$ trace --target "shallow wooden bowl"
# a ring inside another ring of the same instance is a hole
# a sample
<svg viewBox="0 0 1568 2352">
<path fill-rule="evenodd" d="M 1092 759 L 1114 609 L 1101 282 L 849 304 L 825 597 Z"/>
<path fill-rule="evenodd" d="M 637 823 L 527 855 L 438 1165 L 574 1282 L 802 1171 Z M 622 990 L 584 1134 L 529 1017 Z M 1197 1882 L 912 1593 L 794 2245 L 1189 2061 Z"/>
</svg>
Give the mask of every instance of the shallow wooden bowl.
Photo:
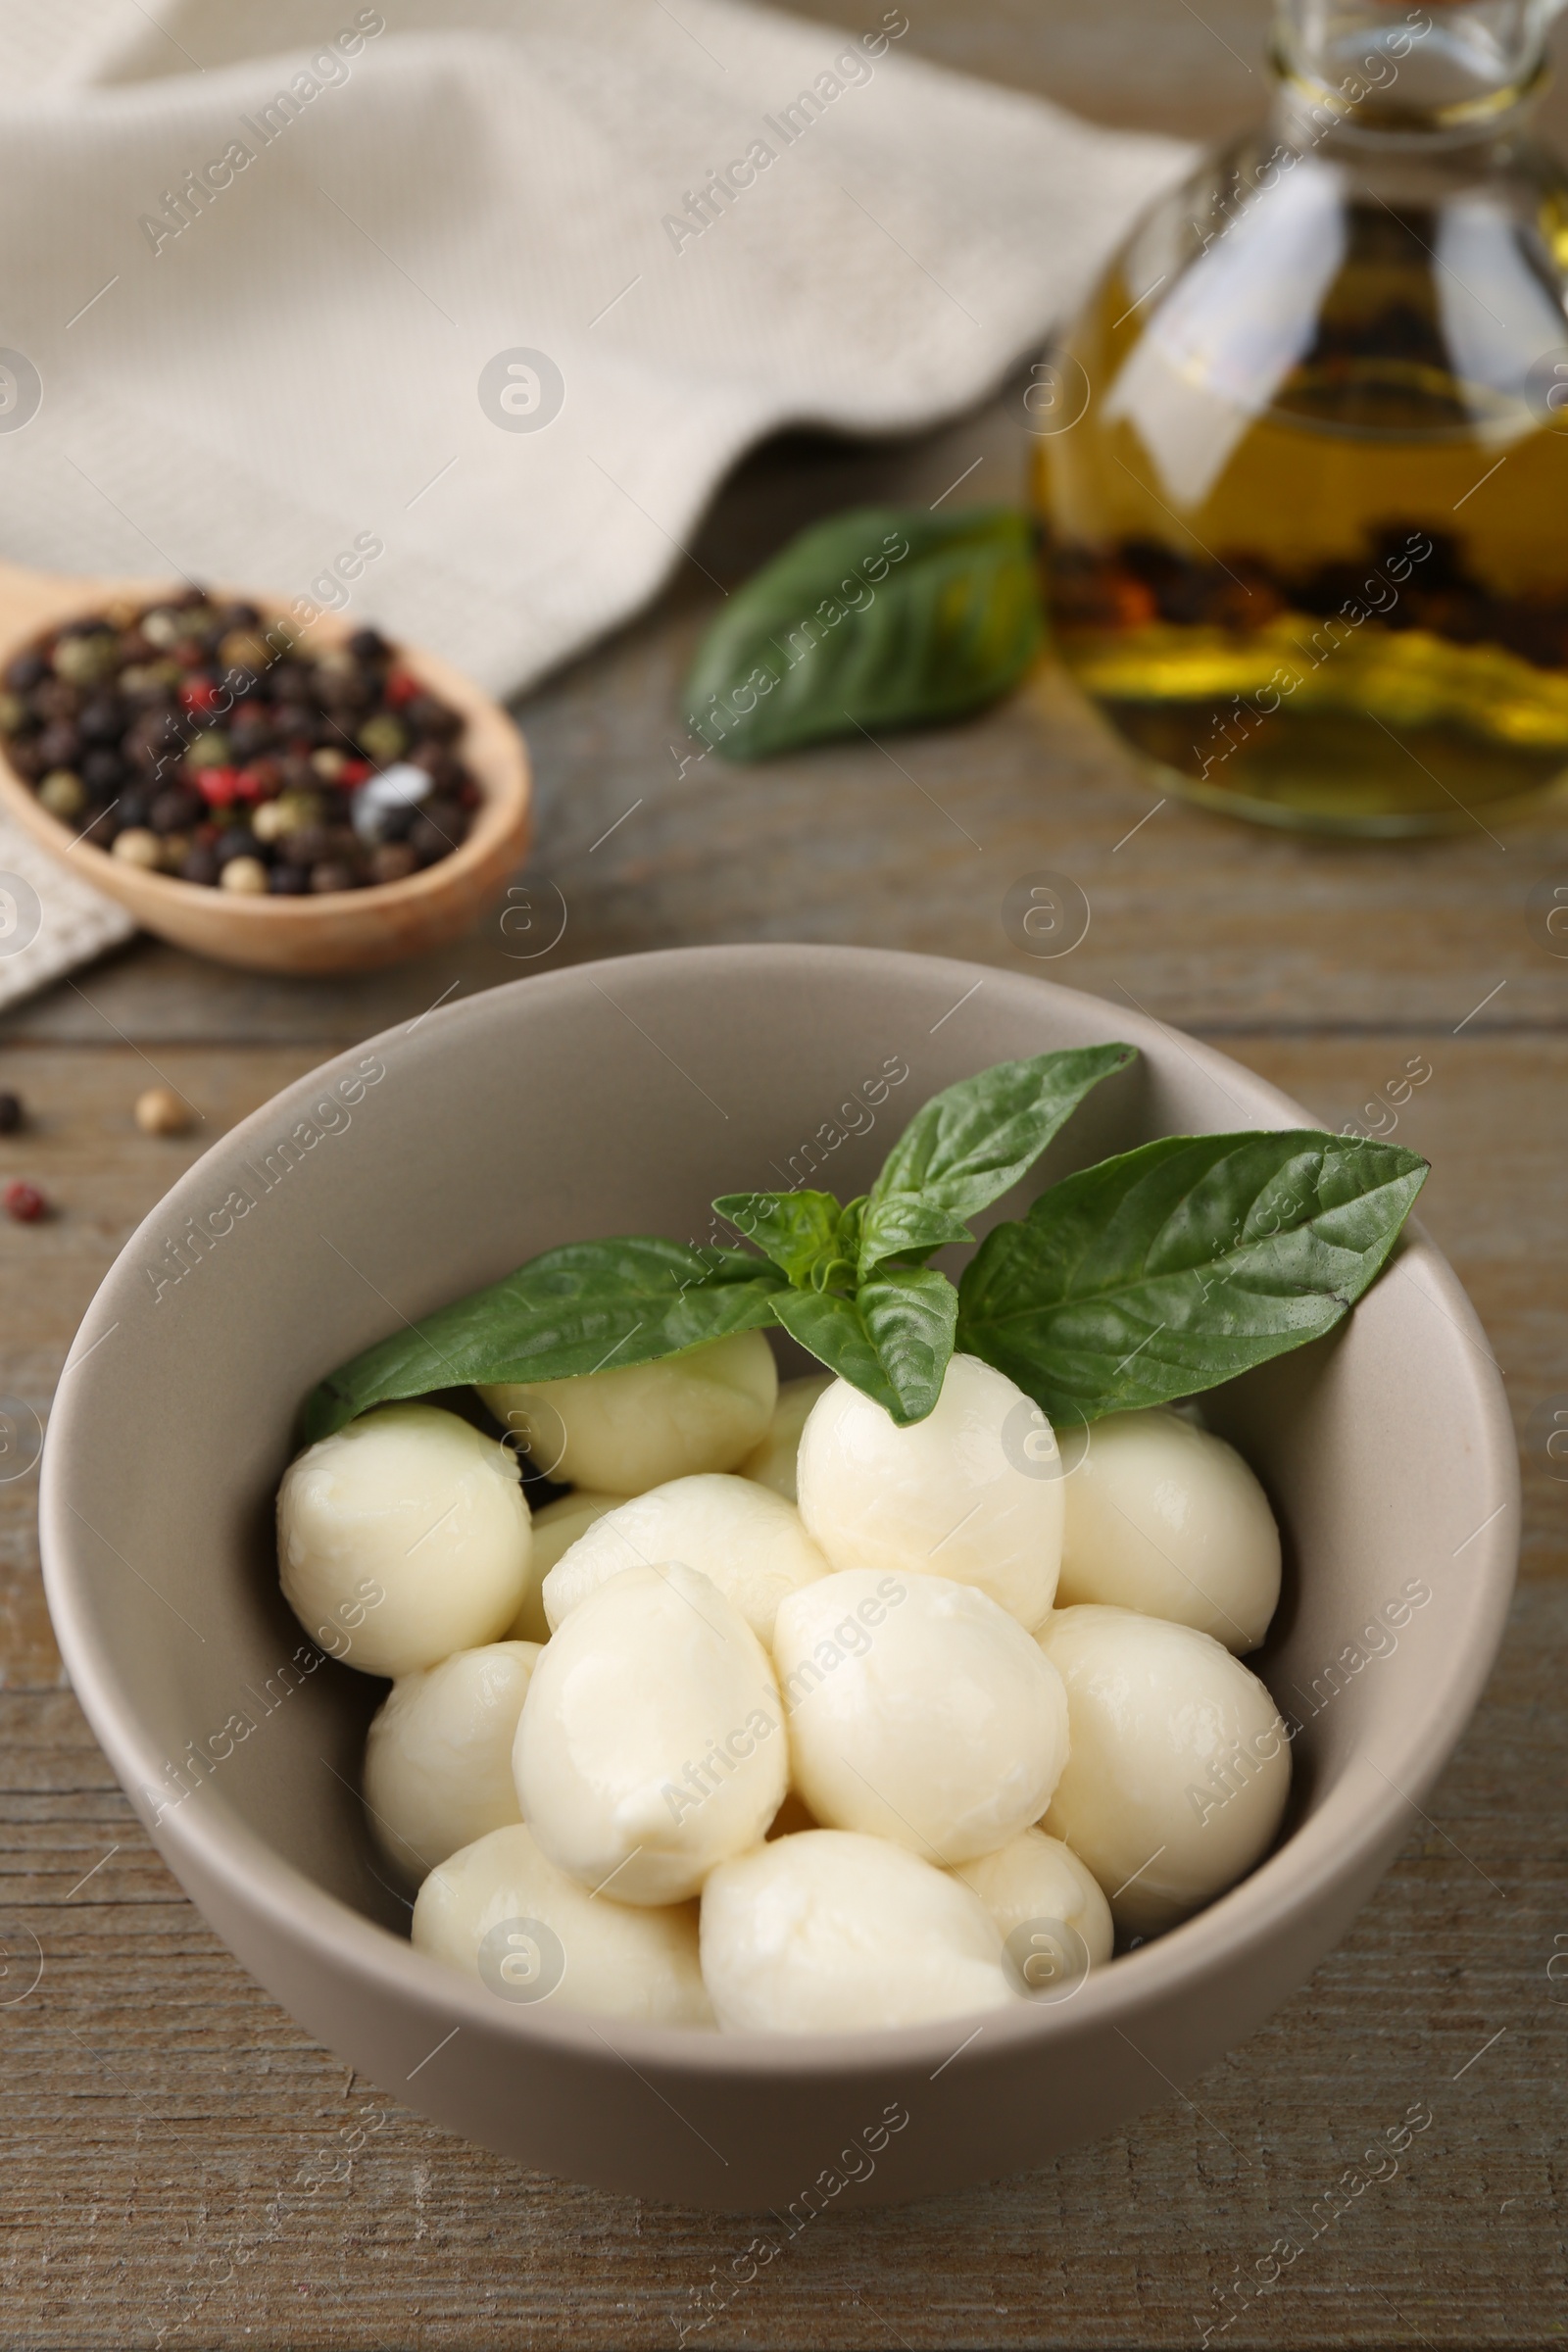
<svg viewBox="0 0 1568 2352">
<path fill-rule="evenodd" d="M 302 898 L 249 898 L 136 868 L 74 835 L 45 809 L 0 750 L 0 808 L 48 852 L 70 863 L 86 883 L 124 906 L 142 927 L 200 955 L 248 968 L 304 975 L 370 968 L 417 955 L 462 935 L 499 894 L 524 855 L 530 835 L 531 777 L 525 742 L 503 709 L 465 675 L 436 657 L 398 642 L 399 662 L 465 717 L 459 749 L 483 796 L 469 832 L 456 852 L 400 882 Z M 122 599 L 145 603 L 172 592 L 167 582 L 39 573 L 0 563 L 0 669 L 42 630 Z M 310 627 L 310 642 L 320 651 L 344 643 L 360 622 L 324 612 Z M 283 606 L 244 590 L 219 587 L 214 594 L 254 602 L 268 620 L 286 616 Z"/>
</svg>

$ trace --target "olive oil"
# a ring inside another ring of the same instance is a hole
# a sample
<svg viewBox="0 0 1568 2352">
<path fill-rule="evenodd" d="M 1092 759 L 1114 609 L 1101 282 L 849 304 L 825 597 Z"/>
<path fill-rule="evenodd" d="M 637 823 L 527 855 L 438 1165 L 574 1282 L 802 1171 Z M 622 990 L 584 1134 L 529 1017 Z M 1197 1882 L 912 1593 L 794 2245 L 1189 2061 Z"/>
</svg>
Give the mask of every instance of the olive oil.
<svg viewBox="0 0 1568 2352">
<path fill-rule="evenodd" d="M 1568 765 L 1568 332 L 1562 301 L 1563 200 L 1554 173 L 1537 159 L 1457 158 L 1400 174 L 1383 153 L 1348 164 L 1323 142 L 1279 169 L 1280 147 L 1251 142 L 1212 165 L 1136 234 L 1054 358 L 1059 380 L 1088 389 L 1075 422 L 1038 442 L 1037 501 L 1045 528 L 1048 594 L 1058 651 L 1087 694 L 1126 741 L 1189 796 L 1271 822 L 1376 834 L 1462 827 L 1559 788 Z"/>
</svg>

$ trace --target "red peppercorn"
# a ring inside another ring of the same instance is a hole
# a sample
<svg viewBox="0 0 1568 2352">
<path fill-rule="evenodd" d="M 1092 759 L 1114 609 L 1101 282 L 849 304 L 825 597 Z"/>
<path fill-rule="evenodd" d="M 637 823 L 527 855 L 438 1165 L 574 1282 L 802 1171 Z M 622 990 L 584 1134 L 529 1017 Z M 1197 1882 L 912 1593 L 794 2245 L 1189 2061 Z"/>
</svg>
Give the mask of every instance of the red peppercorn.
<svg viewBox="0 0 1568 2352">
<path fill-rule="evenodd" d="M 43 1217 L 47 1206 L 44 1197 L 34 1186 L 23 1181 L 15 1181 L 6 1187 L 3 1196 L 3 1204 L 7 1213 L 17 1221 L 33 1222 Z"/>
<path fill-rule="evenodd" d="M 239 771 L 232 767 L 211 767 L 198 771 L 195 780 L 205 800 L 213 807 L 226 807 L 232 803 L 239 789 Z"/>
<path fill-rule="evenodd" d="M 216 684 L 206 680 L 195 679 L 181 685 L 178 698 L 183 708 L 192 712 L 204 712 L 214 709 L 219 699 L 219 690 Z"/>
<path fill-rule="evenodd" d="M 360 760 L 346 760 L 334 781 L 340 788 L 353 789 L 365 783 L 374 771 L 370 762 Z"/>
<path fill-rule="evenodd" d="M 401 707 L 414 699 L 423 691 L 418 681 L 408 672 L 394 668 L 388 673 L 384 687 L 384 696 L 388 704 L 395 708 Z"/>
</svg>

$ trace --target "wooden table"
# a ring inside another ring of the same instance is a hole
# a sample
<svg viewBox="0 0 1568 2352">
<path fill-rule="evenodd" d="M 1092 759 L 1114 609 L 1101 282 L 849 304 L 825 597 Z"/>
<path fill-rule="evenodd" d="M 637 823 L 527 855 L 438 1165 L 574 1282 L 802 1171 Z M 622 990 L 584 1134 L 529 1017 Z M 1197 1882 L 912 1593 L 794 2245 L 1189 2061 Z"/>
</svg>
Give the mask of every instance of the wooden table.
<svg viewBox="0 0 1568 2352">
<path fill-rule="evenodd" d="M 1527 919 L 1531 885 L 1568 878 L 1568 825 L 1382 850 L 1270 838 L 1156 799 L 1051 672 L 982 723 L 877 750 L 830 750 L 756 771 L 674 770 L 672 690 L 714 592 L 689 565 L 655 613 L 534 697 L 524 711 L 541 780 L 540 836 L 525 897 L 461 951 L 365 982 L 284 986 L 214 969 L 148 941 L 14 1014 L 0 1037 L 0 1083 L 26 1098 L 32 1129 L 0 1145 L 0 1172 L 34 1176 L 60 1206 L 55 1222 L 2 1230 L 4 1387 L 41 1412 L 86 1300 L 133 1225 L 203 1144 L 330 1051 L 434 1001 L 571 960 L 691 941 L 771 938 L 887 943 L 1019 966 L 999 919 L 1008 882 L 1044 865 L 1075 876 L 1094 910 L 1088 938 L 1053 975 L 1184 1025 L 1266 1074 L 1336 1128 L 1416 1052 L 1434 1066 L 1398 1133 L 1435 1162 L 1423 1212 L 1473 1293 L 1506 1375 L 1527 1455 L 1523 1578 L 1504 1655 L 1458 1757 L 1357 1929 L 1261 2034 L 1120 2137 L 961 2198 L 824 2220 L 693 2342 L 785 2346 L 1110 2345 L 1239 2345 L 1540 2346 L 1565 2336 L 1561 2048 L 1568 1997 L 1568 1809 L 1562 1686 L 1568 1640 L 1563 1486 L 1550 1477 L 1538 1407 L 1568 1395 L 1563 1326 L 1568 973 Z M 327 2057 L 243 1975 L 193 1912 L 136 1826 L 66 1686 L 38 1586 L 31 1476 L 0 1486 L 0 2345 L 670 2346 L 753 2233 L 746 2224 L 619 2201 L 520 2171 L 443 2135 Z M 1129 0 L 1094 13 L 1063 0 L 909 0 L 912 45 L 1124 122 L 1213 134 L 1257 108 L 1260 6 Z M 892 453 L 799 443 L 762 452 L 719 502 L 697 556 L 732 579 L 810 514 L 876 494 L 930 500 L 978 460 L 985 496 L 1015 493 L 1027 444 L 1007 402 Z M 1382 2129 L 1422 2100 L 1434 2118 L 1396 2178 L 1374 2187 L 1250 2309 L 1230 2291 Z M 161 1075 L 202 1106 L 206 1127 L 179 1144 L 140 1137 L 129 1106 Z M 365 2153 L 323 2166 L 371 2118 Z"/>
</svg>

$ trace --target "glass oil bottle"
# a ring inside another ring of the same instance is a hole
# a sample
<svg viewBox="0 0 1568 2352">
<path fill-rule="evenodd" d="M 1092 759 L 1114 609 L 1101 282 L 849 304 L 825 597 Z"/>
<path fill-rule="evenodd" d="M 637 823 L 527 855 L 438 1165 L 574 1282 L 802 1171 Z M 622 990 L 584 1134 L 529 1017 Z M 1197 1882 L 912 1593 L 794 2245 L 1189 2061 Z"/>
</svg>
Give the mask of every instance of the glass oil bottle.
<svg viewBox="0 0 1568 2352">
<path fill-rule="evenodd" d="M 1208 162 L 1140 223 L 1050 361 L 1052 408 L 1038 441 L 1036 488 L 1055 643 L 1086 694 L 1169 789 L 1252 819 L 1324 831 L 1391 835 L 1465 827 L 1564 792 L 1568 736 L 1568 180 L 1526 128 L 1541 82 L 1548 0 L 1477 0 L 1420 7 L 1380 0 L 1278 0 L 1273 122 Z"/>
</svg>

